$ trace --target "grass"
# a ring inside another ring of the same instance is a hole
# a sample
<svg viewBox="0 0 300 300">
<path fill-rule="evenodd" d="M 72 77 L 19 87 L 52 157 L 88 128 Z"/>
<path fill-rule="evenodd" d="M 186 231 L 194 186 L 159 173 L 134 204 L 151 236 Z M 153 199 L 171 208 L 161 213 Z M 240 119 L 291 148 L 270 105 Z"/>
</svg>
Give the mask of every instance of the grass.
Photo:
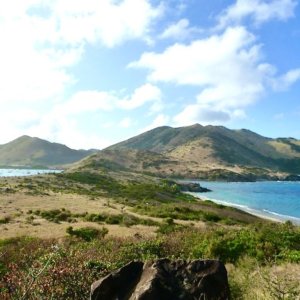
<svg viewBox="0 0 300 300">
<path fill-rule="evenodd" d="M 137 182 L 139 176 L 126 174 L 126 181 L 112 178 L 107 174 L 95 174 L 83 172 L 53 174 L 52 175 L 0 180 L 0 185 L 4 191 L 7 187 L 15 193 L 3 192 L 0 199 L 0 219 L 7 223 L 2 225 L 2 237 L 6 238 L 22 235 L 61 237 L 65 235 L 65 230 L 69 223 L 76 222 L 77 226 L 87 226 L 94 221 L 90 218 L 83 218 L 84 214 L 90 214 L 103 215 L 103 223 L 110 226 L 110 232 L 119 235 L 135 234 L 134 230 L 125 230 L 126 226 L 134 227 L 137 233 L 145 234 L 145 226 L 158 226 L 154 223 L 168 217 L 185 222 L 193 221 L 201 227 L 203 222 L 216 222 L 227 225 L 231 225 L 256 222 L 258 218 L 234 209 L 226 207 L 207 201 L 200 201 L 189 195 L 180 193 L 177 186 L 167 181 L 158 181 L 151 178 L 147 181 Z M 31 218 L 27 213 L 31 211 L 35 212 Z M 12 216 L 10 221 L 5 220 L 5 216 Z M 156 229 L 150 228 L 149 233 L 153 233 Z M 122 225 L 117 229 L 112 225 Z"/>
</svg>

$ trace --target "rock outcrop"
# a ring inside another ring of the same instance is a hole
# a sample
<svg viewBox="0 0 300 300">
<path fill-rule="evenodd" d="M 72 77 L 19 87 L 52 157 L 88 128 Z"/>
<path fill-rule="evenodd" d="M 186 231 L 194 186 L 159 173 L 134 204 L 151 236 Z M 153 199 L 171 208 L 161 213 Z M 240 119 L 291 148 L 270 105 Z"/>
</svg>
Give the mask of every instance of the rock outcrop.
<svg viewBox="0 0 300 300">
<path fill-rule="evenodd" d="M 300 181 L 300 175 L 293 174 L 289 174 L 291 175 L 286 176 L 284 180 L 285 181 Z"/>
<path fill-rule="evenodd" d="M 182 260 L 172 261 L 168 259 L 161 259 L 154 262 L 143 263 L 139 261 L 135 261 L 131 262 L 122 268 L 93 283 L 91 289 L 91 300 L 197 300 L 225 300 L 229 299 L 229 288 L 226 268 L 220 261 L 214 260 L 204 260 L 186 261 Z"/>
<path fill-rule="evenodd" d="M 196 192 L 201 193 L 206 192 L 210 192 L 211 190 L 207 188 L 203 187 L 198 183 L 177 183 L 177 184 L 182 192 Z"/>
</svg>

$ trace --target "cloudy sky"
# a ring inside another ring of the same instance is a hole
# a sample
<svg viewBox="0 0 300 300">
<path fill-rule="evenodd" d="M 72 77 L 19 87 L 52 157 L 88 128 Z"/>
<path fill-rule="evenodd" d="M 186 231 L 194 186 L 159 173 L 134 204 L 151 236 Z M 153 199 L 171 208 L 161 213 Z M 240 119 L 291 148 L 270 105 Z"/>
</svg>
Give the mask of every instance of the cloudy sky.
<svg viewBox="0 0 300 300">
<path fill-rule="evenodd" d="M 195 123 L 221 125 L 231 128 L 246 128 L 271 137 L 292 136 L 300 139 L 300 4 L 296 0 L 85 0 L 8 0 L 0 3 L 0 124 L 1 128 L 0 145 L 25 134 L 65 144 L 75 149 L 102 148 L 158 126 L 167 125 L 175 127 L 191 125 Z"/>
</svg>

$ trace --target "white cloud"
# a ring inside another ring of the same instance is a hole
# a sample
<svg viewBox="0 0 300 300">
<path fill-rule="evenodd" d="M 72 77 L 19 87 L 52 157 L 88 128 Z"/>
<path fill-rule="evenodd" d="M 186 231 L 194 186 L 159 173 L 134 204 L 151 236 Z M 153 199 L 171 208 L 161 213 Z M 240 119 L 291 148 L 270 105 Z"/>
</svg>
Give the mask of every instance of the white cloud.
<svg viewBox="0 0 300 300">
<path fill-rule="evenodd" d="M 243 19 L 249 17 L 257 25 L 275 19 L 284 21 L 293 16 L 294 16 L 294 10 L 298 2 L 294 0 L 272 0 L 268 1 L 262 0 L 237 0 L 234 4 L 228 7 L 219 17 L 219 23 L 217 27 L 218 29 L 224 28 L 230 25 L 242 23 Z"/>
<path fill-rule="evenodd" d="M 0 102 L 5 103 L 14 101 L 19 103 L 39 101 L 51 101 L 58 96 L 62 96 L 66 90 L 76 82 L 76 78 L 72 76 L 70 68 L 80 62 L 84 53 L 86 45 L 92 43 L 112 47 L 133 39 L 148 39 L 152 24 L 163 12 L 163 5 L 153 6 L 149 0 L 125 0 L 121 1 L 107 0 L 55 0 L 51 1 L 37 0 L 26 0 L 22 1 L 12 0 L 0 4 L 0 36 L 1 40 L 0 55 Z"/>
<path fill-rule="evenodd" d="M 175 122 L 183 124 L 190 118 L 190 123 L 198 122 L 207 123 L 225 122 L 235 118 L 245 117 L 244 109 L 261 98 L 271 84 L 274 88 L 274 81 L 278 85 L 290 85 L 300 78 L 300 73 L 298 69 L 290 71 L 282 77 L 276 75 L 276 67 L 262 61 L 262 46 L 256 43 L 256 37 L 243 27 L 239 26 L 227 28 L 223 33 L 213 35 L 205 39 L 198 39 L 187 45 L 183 44 L 175 44 L 161 53 L 144 53 L 139 60 L 129 65 L 134 68 L 145 68 L 149 70 L 148 80 L 154 82 L 168 82 L 180 85 L 199 86 L 199 93 L 197 97 L 197 102 L 186 107 L 181 113 L 174 117 Z"/>
<path fill-rule="evenodd" d="M 256 38 L 243 27 L 228 28 L 223 35 L 214 35 L 208 38 L 196 40 L 188 45 L 180 44 L 176 44 L 166 49 L 163 53 L 159 54 L 151 52 L 143 54 L 139 61 L 133 62 L 129 66 L 137 68 L 146 68 L 150 70 L 148 78 L 151 81 L 156 81 L 173 82 L 178 84 L 199 85 L 209 85 L 217 81 L 228 80 L 241 77 L 241 74 L 248 76 L 243 72 L 246 65 L 250 70 L 259 58 L 259 47 L 253 44 Z"/>
<path fill-rule="evenodd" d="M 36 48 L 26 40 L 18 40 L 18 35 L 14 32 L 10 31 L 11 37 L 4 38 L 1 32 L 6 30 L 0 26 L 0 35 L 2 38 L 0 50 L 0 80 L 1 84 L 0 89 L 0 101 L 8 102 L 17 101 L 21 102 L 28 101 L 41 101 L 55 97 L 62 94 L 66 86 L 70 85 L 74 82 L 74 78 L 69 74 L 65 68 L 69 65 L 77 62 L 80 55 L 80 50 L 67 50 L 57 51 L 53 49 L 46 49 L 40 50 Z M 26 39 L 26 29 L 23 33 Z"/>
<path fill-rule="evenodd" d="M 66 115 L 62 113 L 56 113 L 60 110 L 56 108 L 40 116 L 37 121 L 25 130 L 15 130 L 15 137 L 19 136 L 22 134 L 27 134 L 31 136 L 36 136 L 49 141 L 53 141 L 64 144 L 73 149 L 87 149 L 92 148 L 101 149 L 115 142 L 113 139 L 109 139 L 102 136 L 93 127 L 98 124 L 89 124 L 89 130 L 86 130 L 85 125 L 79 121 L 78 116 L 70 115 Z"/>
<path fill-rule="evenodd" d="M 111 92 L 94 90 L 80 91 L 71 96 L 68 100 L 54 103 L 49 110 L 39 114 L 37 110 L 22 109 L 18 107 L 8 110 L 6 115 L 0 121 L 1 128 L 6 128 L 7 124 L 11 124 L 7 137 L 3 134 L 0 140 L 9 141 L 8 137 L 11 136 L 17 137 L 25 133 L 32 136 L 37 136 L 52 141 L 56 141 L 77 149 L 82 148 L 103 148 L 117 141 L 114 136 L 108 139 L 99 137 L 101 128 L 112 128 L 116 126 L 127 129 L 135 123 L 129 116 L 125 117 L 118 123 L 114 121 L 107 122 L 108 118 L 104 118 L 103 115 L 108 113 L 132 110 L 150 104 L 150 112 L 156 104 L 161 102 L 161 91 L 153 85 L 147 83 L 133 91 L 131 95 L 124 95 L 120 92 L 110 91 Z"/>
<path fill-rule="evenodd" d="M 221 108 L 199 103 L 187 105 L 181 112 L 173 117 L 173 122 L 175 126 L 187 126 L 199 122 L 203 125 L 218 125 L 223 124 L 233 119 L 242 119 L 246 117 L 246 115 L 244 111 L 240 109 L 235 109 L 231 110 L 223 108 Z"/>
<path fill-rule="evenodd" d="M 19 1 L 10 1 L 1 4 L 0 13 L 0 35 L 1 39 L 0 56 L 0 80 L 1 84 L 0 93 L 0 101 L 4 103 L 19 102 L 19 103 L 49 100 L 57 96 L 62 94 L 65 88 L 74 82 L 72 75 L 68 72 L 66 68 L 78 62 L 82 52 L 82 48 L 73 49 L 64 47 L 60 49 L 49 45 L 45 46 L 45 37 L 49 36 L 45 25 L 48 21 L 44 19 L 30 16 L 26 11 L 35 3 L 39 1 L 22 1 L 22 5 Z"/>
<path fill-rule="evenodd" d="M 194 27 L 190 27 L 190 24 L 188 19 L 181 19 L 176 23 L 171 25 L 165 29 L 163 33 L 159 36 L 159 38 L 164 39 L 169 39 L 169 38 L 177 40 L 182 40 L 190 38 L 193 34 L 202 31 L 198 28 Z"/>
<path fill-rule="evenodd" d="M 103 111 L 107 112 L 117 110 L 133 110 L 141 107 L 147 104 L 152 104 L 150 107 L 150 111 L 154 111 L 158 107 L 162 107 L 161 100 L 161 92 L 159 88 L 151 84 L 145 84 L 135 89 L 131 95 L 123 95 L 115 91 L 109 91 L 111 92 L 94 90 L 79 91 L 72 95 L 70 99 L 61 103 L 55 105 L 53 110 L 55 115 L 60 115 L 67 116 L 84 114 L 92 112 Z"/>
<path fill-rule="evenodd" d="M 78 0 L 54 0 L 50 1 L 38 0 L 24 0 L 21 2 L 17 0 L 12 0 L 1 5 L 0 16 L 5 24 L 12 22 L 17 26 L 24 23 L 35 25 L 32 29 L 32 36 L 40 41 L 46 41 L 53 44 L 60 43 L 67 45 L 81 44 L 87 42 L 91 43 L 100 42 L 107 46 L 111 47 L 127 40 L 139 38 L 142 39 L 148 35 L 151 26 L 154 21 L 164 13 L 164 7 L 161 3 L 157 6 L 153 6 L 150 0 L 88 0 L 84 1 Z"/>
<path fill-rule="evenodd" d="M 76 115 L 90 112 L 101 111 L 110 111 L 114 109 L 115 104 L 117 100 L 113 93 L 104 92 L 93 90 L 89 91 L 80 91 L 73 95 L 71 99 L 57 106 L 55 110 L 55 115 L 60 113 L 64 115 Z"/>
<path fill-rule="evenodd" d="M 152 122 L 151 124 L 150 124 L 146 127 L 140 130 L 141 133 L 147 131 L 148 131 L 157 127 L 164 126 L 168 124 L 170 120 L 170 117 L 166 115 L 162 114 L 158 114 Z"/>
<path fill-rule="evenodd" d="M 285 74 L 277 78 L 272 79 L 272 83 L 274 90 L 278 90 L 279 91 L 288 89 L 289 87 L 295 83 L 300 80 L 300 68 L 296 69 L 294 69 L 289 71 Z"/>
<path fill-rule="evenodd" d="M 140 60 L 131 64 L 132 67 L 150 69 L 149 80 L 154 81 L 172 82 L 182 85 L 191 85 L 198 86 L 202 89 L 197 98 L 198 103 L 206 104 L 212 104 L 221 108 L 233 108 L 246 106 L 254 102 L 264 90 L 263 83 L 270 70 L 262 65 L 260 62 L 261 55 L 260 50 L 260 46 L 255 44 L 255 37 L 243 27 L 228 28 L 223 34 L 212 36 L 206 39 L 193 41 L 190 45 L 176 44 L 170 47 L 160 54 L 152 53 L 143 54 Z"/>
<path fill-rule="evenodd" d="M 119 127 L 125 128 L 129 128 L 132 124 L 132 119 L 128 117 L 126 117 L 122 119 L 119 124 L 121 126 Z"/>
<path fill-rule="evenodd" d="M 160 104 L 158 100 L 153 101 L 147 98 L 145 103 L 136 95 L 121 97 L 118 93 L 93 90 L 80 91 L 68 98 L 77 80 L 72 73 L 72 68 L 81 62 L 87 46 L 97 44 L 98 46 L 113 47 L 132 39 L 148 40 L 151 31 L 153 22 L 163 14 L 163 5 L 152 5 L 150 0 L 89 0 L 85 1 L 75 0 L 55 0 L 51 1 L 37 0 L 11 0 L 0 4 L 0 88 L 1 122 L 2 128 L 6 128 L 6 133 L 2 135 L 1 140 L 7 141 L 6 137 L 12 136 L 16 137 L 25 133 L 63 142 L 75 146 L 81 139 L 86 140 L 86 145 L 91 144 L 93 139 L 91 132 L 85 136 L 81 125 L 77 119 L 89 113 L 94 114 L 101 111 L 109 111 L 120 108 L 117 103 L 122 100 L 131 100 L 136 103 L 132 109 L 150 102 L 154 106 Z"/>
<path fill-rule="evenodd" d="M 173 120 L 176 126 L 186 126 L 191 124 L 198 123 L 201 119 L 201 124 L 205 125 L 212 124 L 218 124 L 226 122 L 230 120 L 231 116 L 229 112 L 215 109 L 207 105 L 199 104 L 191 104 L 193 105 L 188 105 L 178 114 L 173 118 Z"/>
<path fill-rule="evenodd" d="M 126 97 L 122 100 L 118 101 L 117 106 L 121 108 L 126 110 L 130 110 L 135 109 L 144 105 L 147 103 L 152 102 L 153 104 L 150 110 L 155 111 L 160 110 L 161 108 L 161 92 L 159 88 L 151 84 L 148 83 L 136 89 L 130 97 Z"/>
<path fill-rule="evenodd" d="M 16 106 L 13 111 L 8 110 L 6 107 L 2 107 L 1 110 L 0 127 L 2 127 L 0 144 L 6 143 L 24 134 L 24 131 L 28 130 L 31 127 L 38 123 L 40 116 L 35 110 L 26 108 L 22 108 L 18 109 Z"/>
<path fill-rule="evenodd" d="M 50 6 L 55 16 L 58 16 L 59 35 L 62 40 L 75 44 L 83 41 L 94 42 L 100 41 L 108 47 L 112 47 L 126 40 L 139 38 L 144 39 L 149 33 L 151 23 L 158 17 L 163 14 L 163 6 L 161 5 L 154 7 L 149 0 L 125 0 L 121 1 L 105 0 L 89 0 L 85 1 L 77 0 L 58 0 L 55 4 Z"/>
</svg>

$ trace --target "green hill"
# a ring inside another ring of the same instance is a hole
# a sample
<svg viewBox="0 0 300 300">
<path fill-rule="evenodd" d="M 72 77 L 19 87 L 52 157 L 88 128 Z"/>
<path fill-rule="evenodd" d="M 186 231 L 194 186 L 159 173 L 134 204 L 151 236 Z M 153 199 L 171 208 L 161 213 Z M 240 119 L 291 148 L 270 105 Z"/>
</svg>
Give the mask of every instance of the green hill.
<svg viewBox="0 0 300 300">
<path fill-rule="evenodd" d="M 21 167 L 55 167 L 73 163 L 93 153 L 93 150 L 73 150 L 64 145 L 56 143 L 52 143 L 35 137 L 22 136 L 6 144 L 0 145 L 0 165 L 4 167 L 6 166 Z"/>
<path fill-rule="evenodd" d="M 281 179 L 289 173 L 300 174 L 300 141 L 292 138 L 281 138 L 275 139 L 267 138 L 245 129 L 233 130 L 220 126 L 203 126 L 196 124 L 192 126 L 175 128 L 166 126 L 159 127 L 109 147 L 86 161 L 87 165 L 96 165 L 104 167 L 111 163 L 115 164 L 113 168 L 124 168 L 163 176 L 207 178 L 212 179 L 220 178 L 226 180 L 232 178 L 243 180 L 248 180 L 253 178 L 264 179 L 276 178 Z"/>
</svg>

